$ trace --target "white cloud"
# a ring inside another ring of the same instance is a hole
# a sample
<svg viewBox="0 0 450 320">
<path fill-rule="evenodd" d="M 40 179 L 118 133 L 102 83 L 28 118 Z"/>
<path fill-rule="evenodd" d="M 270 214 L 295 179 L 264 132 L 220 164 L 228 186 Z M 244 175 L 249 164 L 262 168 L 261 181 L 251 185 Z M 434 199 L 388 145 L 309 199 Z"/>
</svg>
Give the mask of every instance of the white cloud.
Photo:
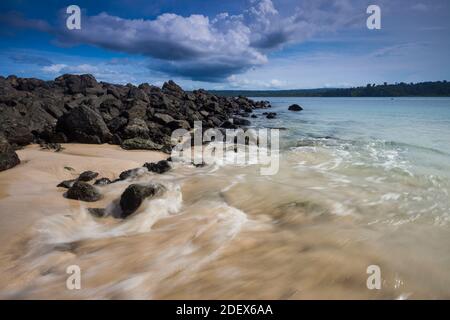
<svg viewBox="0 0 450 320">
<path fill-rule="evenodd" d="M 84 43 L 122 52 L 144 55 L 156 59 L 151 68 L 166 73 L 196 80 L 219 81 L 233 74 L 241 73 L 253 67 L 265 65 L 268 60 L 267 54 L 286 44 L 300 42 L 320 32 L 334 31 L 341 27 L 350 25 L 354 18 L 365 11 L 356 9 L 361 6 L 359 0 L 356 8 L 351 5 L 356 0 L 334 0 L 328 1 L 320 0 L 297 2 L 292 3 L 293 8 L 285 14 L 280 12 L 270 0 L 251 1 L 251 6 L 241 14 L 231 15 L 225 12 L 210 18 L 204 15 L 196 14 L 185 17 L 171 13 L 165 13 L 152 20 L 140 19 L 126 19 L 104 13 L 83 17 L 82 29 L 75 32 L 62 28 L 57 33 L 59 42 L 66 45 Z"/>
</svg>

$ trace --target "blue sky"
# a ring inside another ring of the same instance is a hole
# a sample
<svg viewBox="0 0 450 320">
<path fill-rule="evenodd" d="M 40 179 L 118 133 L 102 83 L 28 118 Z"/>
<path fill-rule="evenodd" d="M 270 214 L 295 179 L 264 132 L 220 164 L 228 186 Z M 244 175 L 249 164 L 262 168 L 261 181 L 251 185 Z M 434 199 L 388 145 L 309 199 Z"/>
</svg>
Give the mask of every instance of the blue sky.
<svg viewBox="0 0 450 320">
<path fill-rule="evenodd" d="M 159 85 L 172 78 L 186 89 L 204 88 L 209 89 L 281 89 L 355 86 L 370 83 L 450 80 L 450 0 L 251 0 L 243 1 L 189 0 L 55 1 L 7 0 L 0 2 L 0 74 L 52 79 L 64 73 L 91 73 L 99 80 L 116 83 L 149 83 Z M 76 4 L 82 9 L 81 30 L 68 30 L 65 23 L 67 5 Z M 381 11 L 381 30 L 369 30 L 366 26 L 368 4 L 380 5 Z"/>
</svg>

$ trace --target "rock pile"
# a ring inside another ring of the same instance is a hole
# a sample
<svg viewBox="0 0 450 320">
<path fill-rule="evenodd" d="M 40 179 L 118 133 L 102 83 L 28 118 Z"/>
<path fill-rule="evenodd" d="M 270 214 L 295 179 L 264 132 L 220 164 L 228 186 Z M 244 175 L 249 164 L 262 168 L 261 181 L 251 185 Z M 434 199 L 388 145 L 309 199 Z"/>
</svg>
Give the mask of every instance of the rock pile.
<svg viewBox="0 0 450 320">
<path fill-rule="evenodd" d="M 31 78 L 19 78 L 15 76 L 0 77 L 0 135 L 4 136 L 12 146 L 22 146 L 34 142 L 55 143 L 74 142 L 95 144 L 104 143 L 118 144 L 127 149 L 148 149 L 169 152 L 171 147 L 170 137 L 173 130 L 180 128 L 189 129 L 193 127 L 194 121 L 201 121 L 204 129 L 227 126 L 234 116 L 235 126 L 248 126 L 250 121 L 235 116 L 247 117 L 254 109 L 271 107 L 267 101 L 256 102 L 244 97 L 222 97 L 211 94 L 202 89 L 191 92 L 183 91 L 174 81 L 168 81 L 160 88 L 146 83 L 136 86 L 131 84 L 123 85 L 116 85 L 97 81 L 92 75 L 75 75 L 65 74 L 52 81 L 47 81 Z"/>
</svg>

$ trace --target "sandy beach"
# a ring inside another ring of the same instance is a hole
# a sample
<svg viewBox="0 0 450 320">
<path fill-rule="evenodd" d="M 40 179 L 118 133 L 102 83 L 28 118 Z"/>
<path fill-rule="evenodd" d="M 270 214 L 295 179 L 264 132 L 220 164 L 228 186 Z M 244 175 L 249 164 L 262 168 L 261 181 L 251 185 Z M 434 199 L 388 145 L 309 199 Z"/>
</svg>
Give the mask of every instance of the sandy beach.
<svg viewBox="0 0 450 320">
<path fill-rule="evenodd" d="M 14 168 L 0 173 L 0 210 L 1 214 L 0 233 L 0 241 L 4 244 L 15 235 L 24 231 L 40 218 L 57 213 L 63 214 L 77 208 L 81 205 L 79 201 L 67 199 L 61 195 L 67 190 L 56 187 L 61 181 L 76 178 L 81 172 L 94 169 L 102 177 L 116 179 L 122 171 L 142 166 L 144 162 L 158 161 L 167 158 L 166 154 L 154 151 L 126 151 L 115 145 L 63 144 L 64 150 L 60 152 L 55 152 L 48 150 L 43 150 L 37 145 L 30 145 L 17 152 L 21 160 L 21 164 Z M 99 203 L 93 204 L 86 203 L 82 205 L 98 207 Z M 104 204 L 109 199 L 102 199 Z"/>
</svg>

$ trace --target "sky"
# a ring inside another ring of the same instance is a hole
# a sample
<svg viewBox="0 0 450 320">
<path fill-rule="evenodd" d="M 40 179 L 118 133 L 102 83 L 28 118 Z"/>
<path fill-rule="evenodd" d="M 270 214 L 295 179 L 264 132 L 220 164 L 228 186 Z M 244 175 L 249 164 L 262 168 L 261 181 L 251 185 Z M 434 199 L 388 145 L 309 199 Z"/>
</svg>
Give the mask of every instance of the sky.
<svg viewBox="0 0 450 320">
<path fill-rule="evenodd" d="M 64 73 L 93 74 L 99 81 L 140 84 L 145 82 L 160 86 L 165 81 L 172 79 L 188 90 L 200 88 L 211 89 L 261 89 L 266 90 L 357 86 L 372 83 L 418 82 L 425 81 L 450 80 L 450 0 L 176 0 L 140 0 L 80 1 L 43 0 L 39 1 L 19 0 L 2 0 L 0 4 L 0 75 L 5 76 L 12 74 L 22 77 L 32 77 L 50 80 Z M 68 30 L 66 23 L 69 14 L 65 11 L 70 4 L 81 7 L 81 29 Z M 381 29 L 367 29 L 366 20 L 371 15 L 366 12 L 369 5 L 378 5 L 381 10 Z"/>
</svg>

